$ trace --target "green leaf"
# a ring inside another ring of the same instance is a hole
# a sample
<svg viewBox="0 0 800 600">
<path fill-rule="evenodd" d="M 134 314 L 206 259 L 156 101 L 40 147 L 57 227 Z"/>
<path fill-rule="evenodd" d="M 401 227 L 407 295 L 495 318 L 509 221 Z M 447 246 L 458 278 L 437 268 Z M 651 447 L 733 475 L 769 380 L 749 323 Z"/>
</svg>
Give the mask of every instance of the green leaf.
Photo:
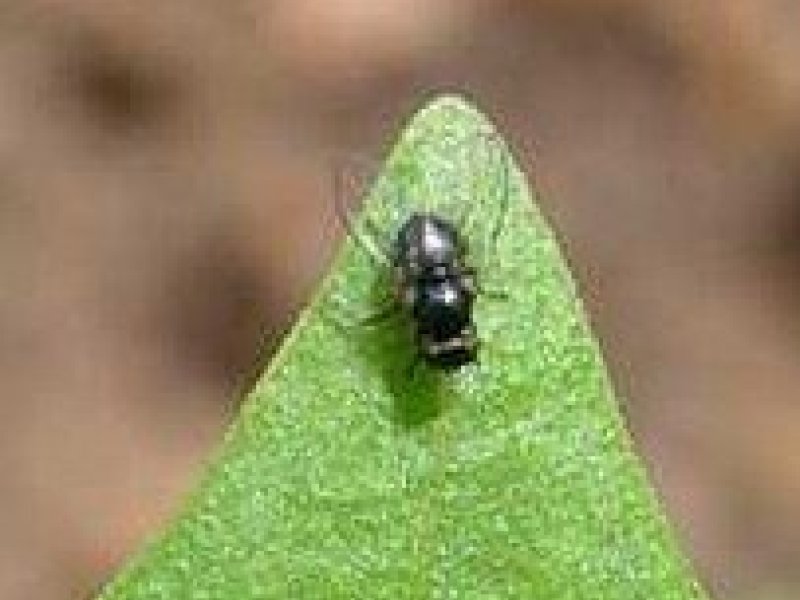
<svg viewBox="0 0 800 600">
<path fill-rule="evenodd" d="M 197 599 L 250 600 L 271 598 L 412 599 L 445 598 L 563 600 L 605 599 L 674 600 L 706 597 L 681 558 L 625 430 L 609 380 L 554 235 L 531 200 L 523 175 L 514 164 L 506 171 L 508 153 L 483 116 L 460 99 L 445 97 L 424 108 L 410 123 L 373 186 L 355 230 L 364 234 L 350 236 L 326 281 L 252 391 L 197 491 L 172 525 L 107 586 L 103 599 Z M 364 247 L 367 218 L 383 233 L 372 241 L 384 243 L 401 207 L 442 211 L 455 220 L 476 216 L 468 234 L 480 281 L 508 296 L 480 295 L 475 318 L 481 340 L 480 364 L 444 374 L 414 363 L 415 350 L 409 323 L 401 317 L 369 326 L 350 317 L 372 313 L 387 289 L 386 269 L 377 265 Z M 465 198 L 474 203 L 463 215 L 458 208 Z M 498 239 L 490 232 L 501 223 Z"/>
</svg>

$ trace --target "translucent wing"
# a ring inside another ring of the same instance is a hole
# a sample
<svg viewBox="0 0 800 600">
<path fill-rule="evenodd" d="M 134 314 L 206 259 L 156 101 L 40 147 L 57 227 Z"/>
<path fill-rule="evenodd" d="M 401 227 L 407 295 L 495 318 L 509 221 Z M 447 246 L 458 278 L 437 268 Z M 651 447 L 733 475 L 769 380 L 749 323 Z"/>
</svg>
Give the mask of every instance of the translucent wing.
<svg viewBox="0 0 800 600">
<path fill-rule="evenodd" d="M 499 135 L 486 123 L 469 130 L 448 130 L 438 137 L 433 136 L 420 142 L 417 153 L 407 152 L 404 156 L 390 157 L 387 167 L 388 176 L 402 191 L 402 199 L 406 204 L 406 213 L 413 211 L 433 212 L 446 218 L 455 224 L 466 242 L 471 260 L 482 270 L 490 269 L 498 238 L 503 231 L 508 213 L 511 176 L 511 163 L 507 149 Z"/>
<path fill-rule="evenodd" d="M 338 158 L 333 166 L 333 194 L 337 219 L 362 253 L 375 267 L 375 276 L 370 290 L 348 290 L 348 296 L 337 296 L 335 314 L 331 315 L 336 324 L 344 327 L 380 325 L 391 319 L 397 308 L 391 278 L 392 246 L 396 229 L 404 217 L 401 190 L 393 179 L 380 172 L 382 162 L 354 155 Z"/>
<path fill-rule="evenodd" d="M 505 227 L 509 209 L 511 165 L 508 152 L 502 140 L 495 131 L 480 131 L 469 146 L 468 155 L 464 158 L 468 182 L 467 198 L 459 216 L 462 231 L 470 246 L 470 251 L 475 260 L 489 267 L 493 257 L 497 255 L 496 248 L 498 239 Z"/>
<path fill-rule="evenodd" d="M 333 188 L 334 200 L 337 217 L 348 234 L 354 238 L 362 249 L 379 265 L 388 266 L 390 262 L 390 246 L 385 231 L 381 230 L 372 216 L 365 214 L 359 214 L 359 209 L 365 204 L 376 176 L 377 162 L 353 156 L 337 160 L 333 168 Z"/>
</svg>

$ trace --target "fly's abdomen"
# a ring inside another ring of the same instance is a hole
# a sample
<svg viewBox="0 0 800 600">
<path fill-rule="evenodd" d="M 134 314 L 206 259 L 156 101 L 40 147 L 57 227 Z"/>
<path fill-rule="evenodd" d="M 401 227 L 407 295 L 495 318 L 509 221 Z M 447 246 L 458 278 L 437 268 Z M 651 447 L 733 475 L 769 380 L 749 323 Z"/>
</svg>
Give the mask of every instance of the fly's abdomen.
<svg viewBox="0 0 800 600">
<path fill-rule="evenodd" d="M 413 312 L 414 317 L 421 333 L 425 333 L 440 339 L 445 339 L 456 335 L 472 321 L 472 311 L 473 297 L 455 280 L 443 280 L 426 282 L 418 286 Z"/>
<path fill-rule="evenodd" d="M 455 368 L 474 361 L 476 357 L 477 347 L 475 328 L 472 321 L 472 307 L 474 299 L 472 293 L 461 285 L 457 278 L 452 278 L 425 282 L 419 286 L 413 312 L 417 328 L 418 340 L 422 356 L 431 364 L 446 368 Z"/>
</svg>

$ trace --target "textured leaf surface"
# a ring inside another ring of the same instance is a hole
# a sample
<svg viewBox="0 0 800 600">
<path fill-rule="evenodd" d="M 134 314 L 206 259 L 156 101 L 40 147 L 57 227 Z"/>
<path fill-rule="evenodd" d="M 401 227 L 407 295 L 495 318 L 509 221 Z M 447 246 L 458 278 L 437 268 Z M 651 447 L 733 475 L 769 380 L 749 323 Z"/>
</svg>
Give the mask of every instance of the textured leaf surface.
<svg viewBox="0 0 800 600">
<path fill-rule="evenodd" d="M 480 114 L 460 100 L 444 97 L 419 113 L 406 130 L 366 201 L 365 211 L 388 232 L 392 201 L 437 208 L 435 197 L 457 198 L 470 189 L 477 222 L 471 235 L 482 282 L 503 289 L 508 298 L 481 296 L 475 318 L 482 342 L 480 364 L 449 375 L 411 366 L 415 350 L 401 318 L 374 327 L 341 325 L 340 315 L 372 312 L 385 284 L 385 275 L 353 236 L 347 242 L 324 285 L 250 395 L 198 489 L 172 525 L 109 584 L 102 598 L 128 600 L 151 598 L 245 600 L 270 598 L 415 599 L 439 598 L 564 600 L 605 599 L 681 600 L 705 597 L 678 552 L 629 442 L 598 348 L 588 329 L 576 291 L 553 234 L 543 220 L 517 167 L 511 169 L 507 218 L 497 241 L 486 244 L 488 224 L 496 220 L 503 190 L 496 161 L 480 159 L 491 139 L 479 133 L 491 127 Z"/>
</svg>

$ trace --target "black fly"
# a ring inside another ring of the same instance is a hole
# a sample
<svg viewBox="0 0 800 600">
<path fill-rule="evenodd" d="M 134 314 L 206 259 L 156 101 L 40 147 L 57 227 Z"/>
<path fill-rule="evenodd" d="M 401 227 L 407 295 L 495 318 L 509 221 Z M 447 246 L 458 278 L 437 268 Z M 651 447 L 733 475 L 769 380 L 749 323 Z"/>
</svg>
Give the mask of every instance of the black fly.
<svg viewBox="0 0 800 600">
<path fill-rule="evenodd" d="M 394 203 L 392 217 L 383 221 L 394 222 L 393 232 L 384 232 L 366 215 L 353 220 L 346 208 L 337 204 L 344 222 L 350 232 L 379 265 L 392 273 L 388 307 L 360 321 L 374 323 L 399 313 L 407 316 L 411 320 L 418 357 L 432 368 L 445 371 L 454 370 L 478 361 L 479 340 L 473 312 L 475 302 L 482 289 L 478 286 L 476 271 L 471 262 L 475 250 L 471 233 L 475 226 L 488 233 L 489 248 L 483 247 L 484 254 L 491 254 L 507 210 L 509 168 L 503 147 L 494 134 L 481 132 L 467 144 L 455 148 L 463 152 L 451 158 L 448 175 L 436 174 L 444 183 L 441 190 L 426 188 L 411 192 L 384 178 L 382 193 Z M 343 187 L 348 185 L 344 172 L 336 171 L 337 203 L 347 196 Z M 462 157 L 475 147 L 482 148 L 491 155 Z M 492 182 L 490 189 L 481 188 L 472 181 L 481 178 Z M 418 208 L 408 201 L 415 197 L 424 199 Z M 487 169 L 499 169 L 486 176 Z"/>
<path fill-rule="evenodd" d="M 472 313 L 476 294 L 475 271 L 465 264 L 466 247 L 455 226 L 440 216 L 428 213 L 414 213 L 402 226 L 394 243 L 392 262 L 396 298 L 412 317 L 415 323 L 417 344 L 421 357 L 432 366 L 443 369 L 454 369 L 476 361 L 478 342 Z"/>
</svg>

